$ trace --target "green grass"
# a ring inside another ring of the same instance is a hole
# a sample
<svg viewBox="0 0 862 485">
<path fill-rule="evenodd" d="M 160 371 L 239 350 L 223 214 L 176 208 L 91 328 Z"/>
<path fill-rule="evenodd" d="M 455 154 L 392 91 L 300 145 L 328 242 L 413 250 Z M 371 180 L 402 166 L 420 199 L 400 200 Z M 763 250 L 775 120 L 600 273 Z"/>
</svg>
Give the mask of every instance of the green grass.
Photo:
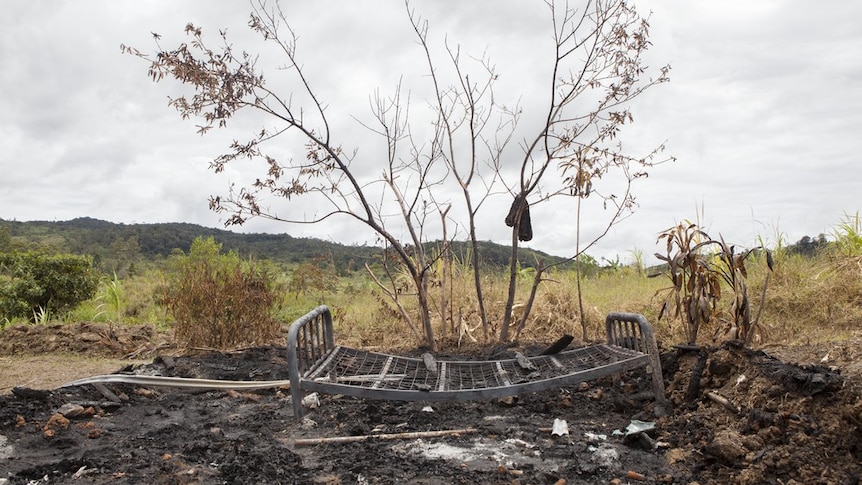
<svg viewBox="0 0 862 485">
<path fill-rule="evenodd" d="M 169 323 L 165 310 L 157 301 L 157 290 L 163 283 L 163 275 L 161 271 L 156 270 L 139 275 L 122 279 L 105 279 L 101 282 L 94 298 L 85 302 L 72 311 L 65 319 L 71 321 L 89 321 L 101 323 L 126 324 L 132 325 L 139 324 L 150 324 L 165 328 Z"/>
</svg>

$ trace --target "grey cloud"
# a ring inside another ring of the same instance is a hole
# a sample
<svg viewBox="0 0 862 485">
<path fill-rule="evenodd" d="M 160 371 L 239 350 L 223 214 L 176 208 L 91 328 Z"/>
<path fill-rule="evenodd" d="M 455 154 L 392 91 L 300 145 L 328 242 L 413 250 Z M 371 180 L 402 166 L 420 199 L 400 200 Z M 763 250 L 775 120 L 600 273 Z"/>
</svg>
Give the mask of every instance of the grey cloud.
<svg viewBox="0 0 862 485">
<path fill-rule="evenodd" d="M 640 209 L 590 252 L 611 259 L 635 247 L 652 255 L 657 232 L 704 209 L 704 225 L 734 241 L 746 245 L 776 226 L 791 240 L 829 230 L 844 211 L 856 211 L 862 182 L 855 174 L 862 145 L 857 133 L 862 125 L 862 59 L 857 55 L 862 38 L 857 26 L 862 4 L 843 2 L 826 7 L 795 1 L 705 3 L 638 0 L 640 12 L 653 11 L 650 66 L 672 63 L 671 82 L 650 91 L 632 105 L 636 123 L 625 130 L 623 142 L 634 153 L 645 153 L 665 140 L 678 162 L 653 168 L 637 190 Z M 164 48 L 189 40 L 182 30 L 188 20 L 214 34 L 226 27 L 236 48 L 260 53 L 272 85 L 284 90 L 289 86 L 276 69 L 278 57 L 247 30 L 248 3 L 158 2 L 11 2 L 0 19 L 0 53 L 4 60 L 0 86 L 7 95 L 0 98 L 0 217 L 24 220 L 94 216 L 122 222 L 185 221 L 220 227 L 220 216 L 207 211 L 206 197 L 226 193 L 229 182 L 247 183 L 259 174 L 260 165 L 238 164 L 219 176 L 208 171 L 208 161 L 269 122 L 253 114 L 238 116 L 224 129 L 199 137 L 192 121 L 183 121 L 167 105 L 167 96 L 188 92 L 172 82 L 154 84 L 146 77 L 147 63 L 119 53 L 120 42 L 153 52 L 152 31 L 161 34 Z M 406 18 L 402 3 L 282 2 L 300 37 L 300 58 L 327 106 L 335 134 L 347 150 L 360 149 L 355 168 L 363 180 L 372 180 L 382 168 L 381 142 L 351 118 L 370 121 L 368 98 L 376 88 L 389 95 L 401 76 L 411 92 L 418 137 L 426 120 L 427 70 Z M 526 109 L 518 139 L 532 136 L 546 101 L 547 47 L 551 41 L 545 4 L 416 1 L 411 5 L 431 23 L 435 54 L 443 54 L 443 37 L 473 54 L 487 53 L 500 71 L 498 99 L 511 107 L 519 98 Z M 529 245 L 561 255 L 570 255 L 574 243 L 572 205 L 563 201 L 534 209 L 535 239 Z M 351 243 L 375 242 L 373 233 L 343 217 L 319 226 L 287 226 L 259 220 L 237 229 L 321 237 Z M 501 222 L 511 198 L 501 192 L 488 201 L 480 220 L 480 237 L 507 244 L 511 235 Z M 584 215 L 584 233 L 599 231 L 605 212 L 592 205 Z M 304 156 L 302 147 L 283 139 L 271 146 L 280 157 Z M 513 145 L 505 160 L 505 170 L 515 169 L 521 153 Z M 290 205 L 293 214 L 312 213 L 316 207 L 306 201 Z M 459 195 L 446 193 L 440 198 L 458 203 Z"/>
</svg>

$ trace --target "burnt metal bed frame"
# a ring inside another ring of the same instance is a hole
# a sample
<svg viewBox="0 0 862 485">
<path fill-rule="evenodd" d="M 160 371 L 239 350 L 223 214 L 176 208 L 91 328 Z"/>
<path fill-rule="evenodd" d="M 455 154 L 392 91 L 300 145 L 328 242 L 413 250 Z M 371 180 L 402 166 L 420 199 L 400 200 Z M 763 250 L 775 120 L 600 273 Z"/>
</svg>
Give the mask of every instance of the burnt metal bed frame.
<svg viewBox="0 0 862 485">
<path fill-rule="evenodd" d="M 428 353 L 417 359 L 355 349 L 335 344 L 331 311 L 323 304 L 292 323 L 287 336 L 287 358 L 294 417 L 303 416 L 302 401 L 305 393 L 313 391 L 372 399 L 411 401 L 458 401 L 491 399 L 573 385 L 641 367 L 648 367 L 652 376 L 656 415 L 664 415 L 668 406 L 655 336 L 652 327 L 642 315 L 630 313 L 610 313 L 606 319 L 607 343 L 592 344 L 549 355 L 526 357 L 520 354 L 514 359 L 480 361 L 438 360 Z"/>
</svg>

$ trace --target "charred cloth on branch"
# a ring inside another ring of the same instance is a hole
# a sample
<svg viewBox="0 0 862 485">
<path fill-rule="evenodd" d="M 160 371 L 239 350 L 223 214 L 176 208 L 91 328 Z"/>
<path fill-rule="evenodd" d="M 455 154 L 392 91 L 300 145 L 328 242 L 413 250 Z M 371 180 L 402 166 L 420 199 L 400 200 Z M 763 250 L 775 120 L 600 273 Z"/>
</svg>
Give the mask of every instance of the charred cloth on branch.
<svg viewBox="0 0 862 485">
<path fill-rule="evenodd" d="M 519 194 L 515 198 L 507 216 L 505 222 L 508 227 L 513 227 L 520 207 L 523 206 L 520 213 L 519 232 L 519 241 L 530 241 L 533 236 L 529 209 L 529 205 L 524 197 Z"/>
</svg>

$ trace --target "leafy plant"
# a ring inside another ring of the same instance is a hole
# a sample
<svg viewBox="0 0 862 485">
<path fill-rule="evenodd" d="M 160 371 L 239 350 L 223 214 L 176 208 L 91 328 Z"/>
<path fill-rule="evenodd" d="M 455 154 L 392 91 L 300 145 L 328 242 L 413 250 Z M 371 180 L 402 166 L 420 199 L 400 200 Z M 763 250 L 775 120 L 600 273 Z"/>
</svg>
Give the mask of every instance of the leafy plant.
<svg viewBox="0 0 862 485">
<path fill-rule="evenodd" d="M 616 255 L 613 260 L 602 256 L 602 260 L 606 263 L 605 268 L 609 271 L 613 273 L 620 271 L 624 267 L 620 260 L 618 255 Z"/>
<path fill-rule="evenodd" d="M 638 276 L 642 276 L 644 273 L 644 258 L 643 251 L 637 248 L 628 251 L 632 258 L 632 266 L 634 267 L 635 271 Z"/>
<path fill-rule="evenodd" d="M 839 254 L 850 257 L 854 257 L 862 255 L 862 223 L 858 210 L 853 215 L 845 212 L 841 220 L 832 232 L 835 239 L 835 243 Z"/>
<path fill-rule="evenodd" d="M 123 303 L 123 292 L 122 283 L 117 276 L 115 272 L 112 279 L 108 283 L 105 290 L 104 299 L 109 307 L 113 312 L 116 315 L 117 323 L 121 322 L 123 315 L 123 311 L 122 307 Z"/>
<path fill-rule="evenodd" d="M 675 317 L 683 320 L 686 339 L 691 344 L 695 343 L 701 326 L 709 321 L 712 315 L 715 303 L 720 297 L 721 292 L 719 278 L 710 268 L 709 258 L 696 251 L 700 246 L 698 240 L 706 235 L 694 224 L 682 225 L 682 223 L 659 234 L 658 242 L 665 241 L 667 255 L 655 254 L 657 258 L 668 264 L 667 275 L 672 285 L 664 290 L 665 294 L 659 315 L 660 320 L 670 309 Z"/>
<path fill-rule="evenodd" d="M 787 235 L 779 229 L 778 224 L 770 224 L 770 228 L 772 233 L 772 238 L 758 234 L 756 238 L 756 242 L 759 247 L 765 248 L 769 248 L 773 258 L 779 261 L 784 260 L 788 253 L 788 248 Z"/>
<path fill-rule="evenodd" d="M 33 315 L 32 322 L 38 324 L 44 324 L 49 323 L 52 317 L 50 309 L 46 307 L 39 307 L 33 311 Z"/>
</svg>

